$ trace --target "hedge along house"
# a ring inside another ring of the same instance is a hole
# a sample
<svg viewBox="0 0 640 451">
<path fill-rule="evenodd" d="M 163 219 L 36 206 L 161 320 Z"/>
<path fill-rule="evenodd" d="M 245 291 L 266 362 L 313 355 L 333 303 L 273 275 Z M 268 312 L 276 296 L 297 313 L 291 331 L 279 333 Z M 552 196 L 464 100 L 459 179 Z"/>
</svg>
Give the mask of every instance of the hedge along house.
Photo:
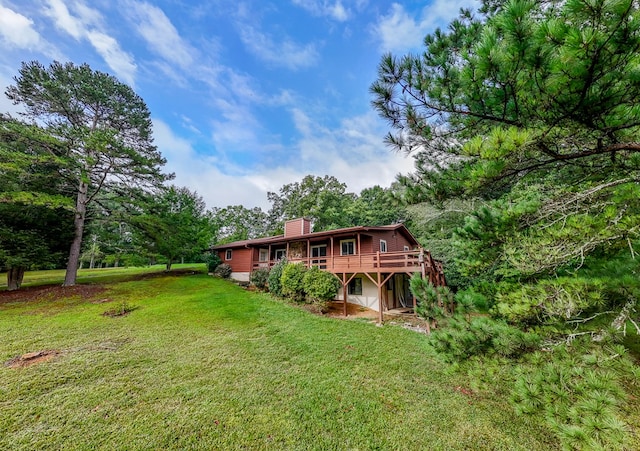
<svg viewBox="0 0 640 451">
<path fill-rule="evenodd" d="M 401 308 L 415 308 L 415 300 L 409 291 L 409 277 L 418 271 L 435 285 L 446 285 L 441 263 L 433 260 L 429 252 L 422 249 L 417 241 L 403 224 L 372 227 L 359 226 L 320 232 L 311 232 L 311 221 L 305 217 L 286 222 L 284 235 L 229 243 L 213 247 L 223 262 L 231 266 L 233 280 L 248 281 L 252 271 L 261 268 L 269 268 L 285 256 L 292 263 L 302 263 L 309 267 L 315 266 L 335 274 L 342 283 L 342 291 L 337 300 L 344 302 L 344 314 L 347 315 L 347 302 L 356 304 L 378 311 L 380 322 L 384 311 Z"/>
</svg>

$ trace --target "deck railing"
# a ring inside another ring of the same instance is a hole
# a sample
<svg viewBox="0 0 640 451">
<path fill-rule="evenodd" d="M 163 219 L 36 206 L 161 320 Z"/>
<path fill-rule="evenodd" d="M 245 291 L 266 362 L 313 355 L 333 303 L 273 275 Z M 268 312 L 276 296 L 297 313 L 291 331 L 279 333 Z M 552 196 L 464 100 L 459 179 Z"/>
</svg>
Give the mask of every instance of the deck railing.
<svg viewBox="0 0 640 451">
<path fill-rule="evenodd" d="M 348 272 L 349 273 L 366 271 L 368 272 L 380 270 L 387 272 L 395 272 L 420 271 L 422 263 L 426 261 L 424 252 L 415 251 L 384 252 L 386 253 L 379 252 L 366 254 L 344 255 L 326 256 L 318 257 L 288 258 L 288 261 L 294 263 L 303 263 L 306 267 L 316 266 L 321 269 L 336 273 Z M 259 261 L 253 262 L 253 269 L 265 268 L 269 268 L 276 264 L 277 260 Z"/>
</svg>

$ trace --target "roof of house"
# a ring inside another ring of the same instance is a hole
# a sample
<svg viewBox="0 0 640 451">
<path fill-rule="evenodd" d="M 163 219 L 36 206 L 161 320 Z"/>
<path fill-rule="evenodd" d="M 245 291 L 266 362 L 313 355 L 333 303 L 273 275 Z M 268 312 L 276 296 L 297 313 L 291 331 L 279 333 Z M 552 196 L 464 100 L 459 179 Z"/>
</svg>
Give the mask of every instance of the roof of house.
<svg viewBox="0 0 640 451">
<path fill-rule="evenodd" d="M 357 233 L 376 232 L 393 231 L 400 230 L 418 245 L 417 241 L 403 223 L 396 224 L 381 226 L 358 226 L 331 230 L 318 232 L 312 232 L 299 235 L 286 237 L 283 235 L 247 240 L 238 241 L 224 244 L 217 245 L 212 247 L 213 250 L 217 250 L 231 248 L 248 247 L 252 246 L 269 244 L 281 242 L 290 242 L 311 239 L 315 239 L 333 236 L 347 235 Z"/>
</svg>

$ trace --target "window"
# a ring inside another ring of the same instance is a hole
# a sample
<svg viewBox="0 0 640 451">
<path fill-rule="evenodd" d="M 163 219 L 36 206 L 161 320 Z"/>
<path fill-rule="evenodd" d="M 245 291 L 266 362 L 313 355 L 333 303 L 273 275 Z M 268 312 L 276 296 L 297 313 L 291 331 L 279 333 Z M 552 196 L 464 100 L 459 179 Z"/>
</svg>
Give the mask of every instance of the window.
<svg viewBox="0 0 640 451">
<path fill-rule="evenodd" d="M 231 260 L 232 258 L 232 251 L 231 249 L 227 249 L 225 255 L 225 260 Z"/>
<path fill-rule="evenodd" d="M 405 244 L 404 249 L 405 252 L 410 250 L 409 246 L 406 246 Z"/>
<path fill-rule="evenodd" d="M 327 268 L 326 264 L 327 260 L 326 258 L 327 254 L 327 244 L 322 244 L 324 245 L 319 245 L 311 246 L 311 266 L 317 266 L 321 269 L 325 269 Z"/>
<path fill-rule="evenodd" d="M 348 294 L 351 295 L 362 295 L 362 278 L 354 278 L 349 282 L 348 287 Z"/>
<path fill-rule="evenodd" d="M 340 241 L 341 255 L 355 255 L 355 242 L 354 238 L 349 240 L 344 240 Z"/>
<path fill-rule="evenodd" d="M 260 249 L 259 252 L 259 260 L 260 262 L 264 262 L 268 261 L 268 249 Z"/>
<path fill-rule="evenodd" d="M 387 242 L 384 240 L 380 240 L 380 252 L 385 253 L 387 252 Z"/>
<path fill-rule="evenodd" d="M 275 251 L 275 258 L 276 260 L 280 260 L 286 257 L 286 249 L 278 249 L 276 250 Z"/>
</svg>

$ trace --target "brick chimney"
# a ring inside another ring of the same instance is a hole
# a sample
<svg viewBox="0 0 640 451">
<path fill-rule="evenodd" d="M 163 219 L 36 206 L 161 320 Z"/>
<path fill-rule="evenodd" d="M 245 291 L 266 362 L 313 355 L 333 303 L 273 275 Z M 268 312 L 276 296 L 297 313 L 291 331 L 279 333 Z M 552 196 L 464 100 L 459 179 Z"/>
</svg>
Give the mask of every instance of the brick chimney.
<svg viewBox="0 0 640 451">
<path fill-rule="evenodd" d="M 299 236 L 307 234 L 311 232 L 311 220 L 308 218 L 298 218 L 285 222 L 284 237 L 287 238 Z"/>
</svg>

